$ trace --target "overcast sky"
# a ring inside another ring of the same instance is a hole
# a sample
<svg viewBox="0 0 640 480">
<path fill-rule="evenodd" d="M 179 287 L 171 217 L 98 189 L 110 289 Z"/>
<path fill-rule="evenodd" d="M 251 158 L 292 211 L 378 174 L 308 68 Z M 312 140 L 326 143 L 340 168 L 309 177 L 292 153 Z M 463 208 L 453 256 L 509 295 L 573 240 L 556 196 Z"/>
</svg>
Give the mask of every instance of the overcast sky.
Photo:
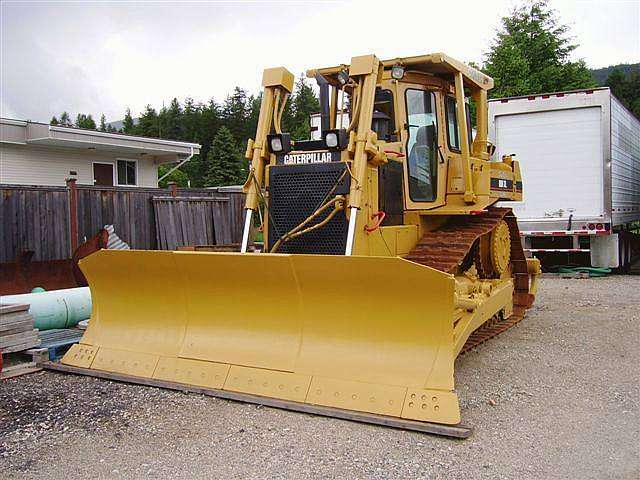
<svg viewBox="0 0 640 480">
<path fill-rule="evenodd" d="M 519 2 L 512 0 L 457 1 L 352 1 L 123 2 L 38 2 L 2 0 L 0 4 L 1 24 L 1 116 L 44 121 L 66 109 L 74 116 L 79 112 L 92 113 L 96 119 L 104 112 L 109 121 L 121 119 L 127 106 L 136 114 L 148 104 L 158 107 L 176 97 L 182 101 L 187 95 L 204 102 L 213 97 L 220 102 L 236 84 L 256 93 L 259 89 L 262 70 L 267 67 L 284 65 L 297 75 L 307 68 L 346 63 L 355 55 L 374 53 L 383 58 L 442 51 L 463 61 L 480 61 L 502 16 Z M 551 2 L 580 44 L 574 56 L 585 59 L 590 68 L 619 63 L 640 61 L 640 0 L 555 1 Z"/>
</svg>

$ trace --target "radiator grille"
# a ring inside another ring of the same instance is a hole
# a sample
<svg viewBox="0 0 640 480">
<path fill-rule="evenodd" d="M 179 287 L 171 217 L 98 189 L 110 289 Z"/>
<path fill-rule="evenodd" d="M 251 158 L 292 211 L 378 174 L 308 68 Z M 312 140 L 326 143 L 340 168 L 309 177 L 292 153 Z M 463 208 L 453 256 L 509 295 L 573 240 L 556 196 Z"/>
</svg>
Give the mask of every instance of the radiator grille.
<svg viewBox="0 0 640 480">
<path fill-rule="evenodd" d="M 297 226 L 313 213 L 343 174 L 345 170 L 345 164 L 340 162 L 321 164 L 270 166 L 269 171 L 269 196 L 271 217 L 269 221 L 269 249 L 275 244 L 281 236 Z M 344 254 L 346 242 L 348 223 L 344 212 L 338 212 L 328 224 L 316 230 L 287 242 L 280 246 L 278 253 L 323 254 Z M 334 194 L 347 194 L 349 189 L 349 176 L 344 174 Z M 331 207 L 321 215 L 312 221 L 308 226 L 321 222 L 329 215 Z"/>
</svg>

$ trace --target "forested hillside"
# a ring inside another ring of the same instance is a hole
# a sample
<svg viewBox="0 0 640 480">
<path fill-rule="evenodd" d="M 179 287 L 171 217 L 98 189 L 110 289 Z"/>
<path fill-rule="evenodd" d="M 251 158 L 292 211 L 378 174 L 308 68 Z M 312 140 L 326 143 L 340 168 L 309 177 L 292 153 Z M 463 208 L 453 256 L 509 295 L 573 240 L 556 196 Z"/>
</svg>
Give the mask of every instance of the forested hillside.
<svg viewBox="0 0 640 480">
<path fill-rule="evenodd" d="M 591 69 L 591 74 L 595 82 L 600 86 L 604 86 L 609 75 L 615 70 L 619 70 L 626 76 L 630 76 L 632 72 L 636 72 L 640 71 L 640 63 L 628 64 L 624 63 L 601 68 L 597 69 Z"/>
<path fill-rule="evenodd" d="M 612 92 L 634 115 L 640 119 L 640 63 L 634 64 L 623 64 L 611 66 L 602 69 L 592 70 L 592 77 L 598 81 L 598 85 L 610 87 Z"/>
</svg>

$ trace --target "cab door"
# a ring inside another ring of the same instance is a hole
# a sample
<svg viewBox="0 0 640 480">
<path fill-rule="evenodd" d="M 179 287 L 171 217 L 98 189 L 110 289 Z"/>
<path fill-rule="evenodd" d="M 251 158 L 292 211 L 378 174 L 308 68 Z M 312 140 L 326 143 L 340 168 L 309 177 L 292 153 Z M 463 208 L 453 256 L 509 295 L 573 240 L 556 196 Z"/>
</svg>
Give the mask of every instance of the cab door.
<svg viewBox="0 0 640 480">
<path fill-rule="evenodd" d="M 406 159 L 404 163 L 405 175 L 405 209 L 410 210 L 425 210 L 437 207 L 444 204 L 446 185 L 446 167 L 441 149 L 439 110 L 439 94 L 420 85 L 407 84 L 402 90 L 402 100 L 398 102 L 403 111 L 405 124 L 402 133 L 402 139 L 406 150 Z"/>
</svg>

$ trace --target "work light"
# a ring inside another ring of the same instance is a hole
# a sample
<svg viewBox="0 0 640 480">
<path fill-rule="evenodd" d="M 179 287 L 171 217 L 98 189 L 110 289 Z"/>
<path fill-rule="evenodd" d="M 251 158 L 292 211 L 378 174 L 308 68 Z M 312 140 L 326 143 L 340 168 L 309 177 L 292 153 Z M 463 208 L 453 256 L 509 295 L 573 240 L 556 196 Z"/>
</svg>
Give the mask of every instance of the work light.
<svg viewBox="0 0 640 480">
<path fill-rule="evenodd" d="M 272 134 L 267 136 L 267 139 L 270 151 L 275 154 L 285 154 L 291 151 L 291 144 L 290 135 L 287 133 L 282 133 L 280 134 Z"/>
<path fill-rule="evenodd" d="M 395 64 L 392 68 L 391 73 L 392 78 L 396 80 L 400 80 L 404 77 L 405 70 L 404 66 L 403 66 L 399 64 Z"/>
<path fill-rule="evenodd" d="M 350 78 L 348 73 L 346 70 L 342 70 L 338 73 L 337 78 L 338 80 L 341 85 L 342 86 L 346 85 L 349 81 Z"/>
<path fill-rule="evenodd" d="M 348 141 L 348 135 L 345 129 L 326 130 L 323 135 L 324 137 L 324 142 L 326 147 L 331 150 L 342 150 L 347 147 Z"/>
</svg>

